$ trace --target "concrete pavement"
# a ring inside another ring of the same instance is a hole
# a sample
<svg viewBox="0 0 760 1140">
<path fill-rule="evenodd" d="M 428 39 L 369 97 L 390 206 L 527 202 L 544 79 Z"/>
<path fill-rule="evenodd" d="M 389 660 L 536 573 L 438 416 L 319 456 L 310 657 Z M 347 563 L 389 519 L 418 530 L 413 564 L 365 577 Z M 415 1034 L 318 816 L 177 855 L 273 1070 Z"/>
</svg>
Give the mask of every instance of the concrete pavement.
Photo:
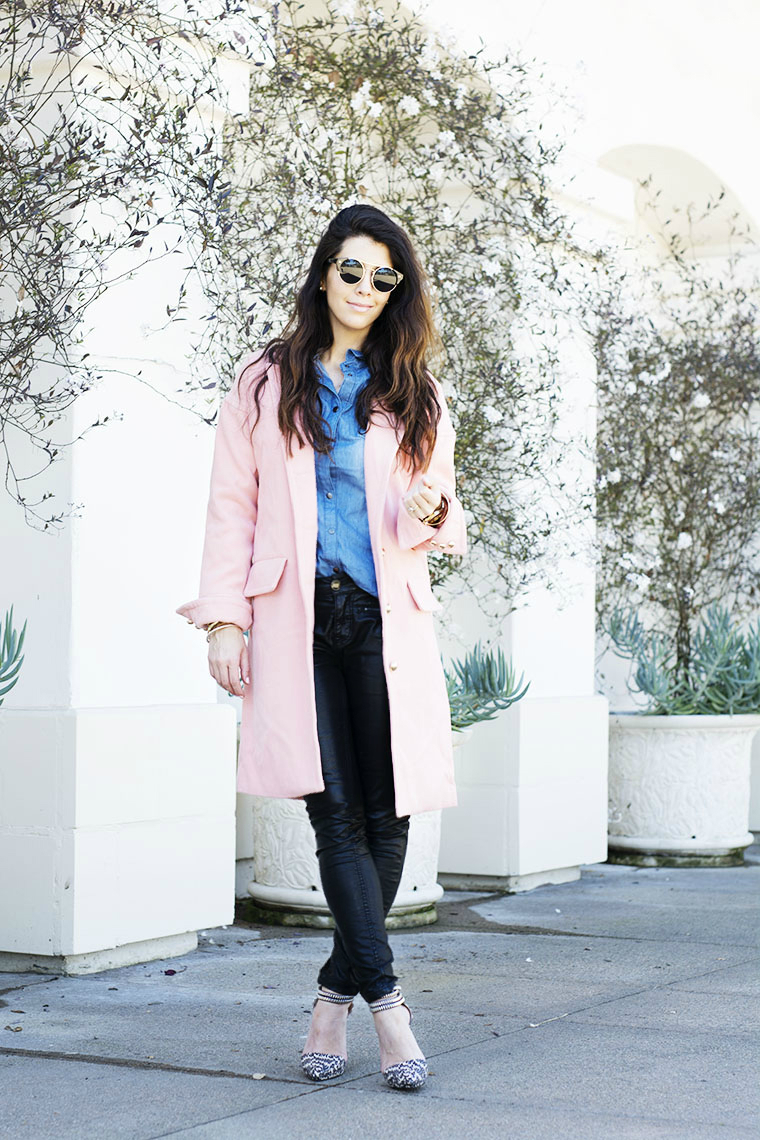
<svg viewBox="0 0 760 1140">
<path fill-rule="evenodd" d="M 0 973 L 0 1136 L 5 1140 L 151 1140 L 166 1136 L 194 1140 L 295 1139 L 360 1140 L 457 1138 L 531 1140 L 749 1140 L 760 1135 L 760 1053 L 758 1049 L 760 850 L 752 848 L 748 867 L 729 869 L 641 869 L 596 865 L 584 869 L 581 881 L 512 896 L 451 892 L 444 897 L 437 926 L 391 934 L 399 974 L 432 1074 L 421 1093 L 393 1093 L 381 1080 L 371 1014 L 359 999 L 349 1022 L 349 1066 L 344 1077 L 323 1087 L 307 1081 L 298 1068 L 318 968 L 329 950 L 326 932 L 246 925 L 203 932 L 198 950 L 184 957 L 75 978 Z"/>
</svg>

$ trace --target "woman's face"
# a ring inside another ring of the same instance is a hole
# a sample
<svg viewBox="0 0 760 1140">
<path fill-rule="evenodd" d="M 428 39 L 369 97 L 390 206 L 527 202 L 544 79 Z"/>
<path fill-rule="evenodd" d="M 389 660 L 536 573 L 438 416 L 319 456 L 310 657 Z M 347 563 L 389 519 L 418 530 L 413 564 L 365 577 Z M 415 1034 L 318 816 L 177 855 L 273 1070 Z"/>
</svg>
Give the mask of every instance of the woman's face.
<svg viewBox="0 0 760 1140">
<path fill-rule="evenodd" d="M 362 261 L 368 269 L 359 283 L 349 284 L 342 280 L 334 263 L 329 265 L 322 281 L 325 291 L 334 339 L 338 334 L 361 334 L 361 340 L 388 303 L 391 294 L 378 291 L 371 285 L 370 275 L 373 267 L 386 266 L 394 268 L 390 252 L 386 246 L 366 236 L 352 236 L 345 240 L 336 256 L 340 258 L 351 257 Z"/>
</svg>

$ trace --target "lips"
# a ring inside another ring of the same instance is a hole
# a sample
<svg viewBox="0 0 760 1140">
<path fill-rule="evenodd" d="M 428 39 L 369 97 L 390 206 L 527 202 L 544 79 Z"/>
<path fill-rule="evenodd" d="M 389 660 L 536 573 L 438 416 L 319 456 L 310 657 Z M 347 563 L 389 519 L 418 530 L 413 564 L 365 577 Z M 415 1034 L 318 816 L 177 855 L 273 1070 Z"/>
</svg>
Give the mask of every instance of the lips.
<svg viewBox="0 0 760 1140">
<path fill-rule="evenodd" d="M 369 312 L 373 306 L 358 304 L 360 303 L 346 302 L 350 307 L 358 311 L 363 312 Z"/>
</svg>

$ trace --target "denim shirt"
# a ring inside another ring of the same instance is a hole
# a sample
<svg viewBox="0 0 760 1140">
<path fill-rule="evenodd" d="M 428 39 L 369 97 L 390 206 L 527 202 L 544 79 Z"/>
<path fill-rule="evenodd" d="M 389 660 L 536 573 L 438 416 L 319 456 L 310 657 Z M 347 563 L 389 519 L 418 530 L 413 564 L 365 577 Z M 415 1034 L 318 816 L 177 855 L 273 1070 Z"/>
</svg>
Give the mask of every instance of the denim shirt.
<svg viewBox="0 0 760 1140">
<path fill-rule="evenodd" d="M 315 452 L 318 516 L 316 576 L 328 576 L 338 571 L 346 572 L 363 590 L 377 596 L 377 585 L 369 530 L 364 477 L 364 433 L 360 432 L 355 413 L 356 397 L 369 378 L 369 370 L 360 352 L 350 349 L 340 367 L 344 377 L 339 394 L 320 362 L 316 361 L 322 414 L 334 443 L 332 453 L 328 455 Z"/>
</svg>

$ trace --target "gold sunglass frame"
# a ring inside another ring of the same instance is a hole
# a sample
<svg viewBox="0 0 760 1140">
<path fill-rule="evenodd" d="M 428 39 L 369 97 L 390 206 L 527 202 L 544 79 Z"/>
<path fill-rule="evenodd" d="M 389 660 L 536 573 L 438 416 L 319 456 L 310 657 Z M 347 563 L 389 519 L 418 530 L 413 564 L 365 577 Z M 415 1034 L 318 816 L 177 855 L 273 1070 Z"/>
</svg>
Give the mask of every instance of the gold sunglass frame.
<svg viewBox="0 0 760 1140">
<path fill-rule="evenodd" d="M 334 257 L 327 260 L 327 264 L 334 264 L 340 276 L 341 272 L 340 266 L 347 261 L 352 261 L 362 266 L 363 273 L 361 278 L 355 282 L 343 282 L 346 284 L 360 284 L 369 270 L 370 276 L 370 283 L 375 291 L 386 295 L 392 293 L 404 278 L 404 274 L 390 266 L 368 266 L 358 258 L 352 257 L 339 258 Z M 374 275 L 378 269 L 389 270 L 396 274 L 397 280 L 391 289 L 379 289 L 374 282 Z"/>
</svg>

